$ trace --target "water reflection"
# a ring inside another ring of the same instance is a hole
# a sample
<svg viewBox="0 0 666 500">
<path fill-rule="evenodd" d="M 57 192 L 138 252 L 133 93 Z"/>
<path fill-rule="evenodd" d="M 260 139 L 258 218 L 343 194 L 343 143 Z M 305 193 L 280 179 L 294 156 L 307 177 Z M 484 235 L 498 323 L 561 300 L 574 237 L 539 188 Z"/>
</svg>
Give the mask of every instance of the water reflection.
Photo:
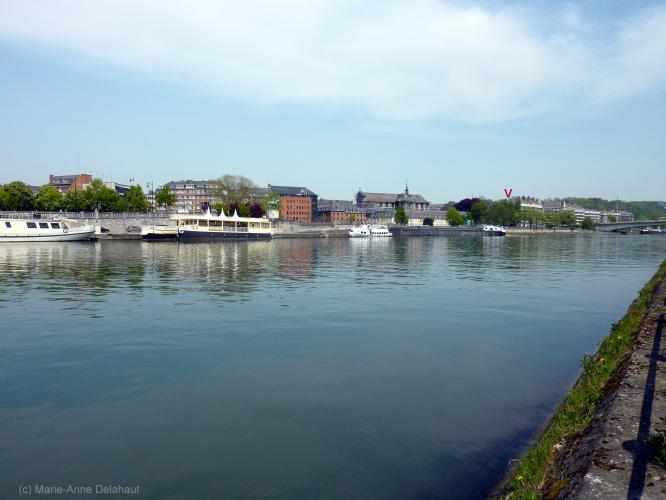
<svg viewBox="0 0 666 500">
<path fill-rule="evenodd" d="M 12 496 L 18 479 L 55 483 L 137 482 L 148 497 L 329 498 L 483 496 L 503 472 L 504 465 L 527 444 L 577 374 L 582 353 L 592 351 L 666 254 L 666 239 L 613 236 L 586 237 L 428 238 L 282 240 L 215 244 L 112 242 L 100 244 L 0 244 L 0 381 L 0 497 Z"/>
</svg>

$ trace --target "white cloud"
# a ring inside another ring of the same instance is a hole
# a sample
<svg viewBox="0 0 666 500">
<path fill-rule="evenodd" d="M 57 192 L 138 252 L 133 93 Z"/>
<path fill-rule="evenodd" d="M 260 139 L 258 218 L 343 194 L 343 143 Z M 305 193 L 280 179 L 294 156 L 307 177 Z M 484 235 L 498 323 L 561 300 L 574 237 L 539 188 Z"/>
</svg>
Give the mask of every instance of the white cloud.
<svg viewBox="0 0 666 500">
<path fill-rule="evenodd" d="M 666 8 L 657 8 L 626 21 L 614 38 L 600 45 L 585 39 L 587 31 L 584 19 L 575 8 L 565 11 L 558 26 L 538 29 L 538 13 L 508 7 L 493 10 L 456 2 L 447 4 L 433 0 L 376 1 L 330 0 L 246 0 L 242 2 L 166 0 L 159 2 L 137 0 L 45 1 L 22 0 L 0 4 L 0 37 L 36 43 L 167 78 L 239 98 L 275 102 L 291 102 L 359 109 L 385 119 L 418 119 L 439 117 L 470 122 L 495 122 L 535 113 L 587 96 L 606 99 L 641 91 L 665 81 L 666 39 Z"/>
</svg>

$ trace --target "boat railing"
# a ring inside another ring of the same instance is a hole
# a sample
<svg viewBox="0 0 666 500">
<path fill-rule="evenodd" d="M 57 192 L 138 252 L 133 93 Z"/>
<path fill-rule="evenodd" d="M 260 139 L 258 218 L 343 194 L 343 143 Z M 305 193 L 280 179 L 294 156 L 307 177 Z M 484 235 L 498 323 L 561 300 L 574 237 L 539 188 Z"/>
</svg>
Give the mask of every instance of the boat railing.
<svg viewBox="0 0 666 500">
<path fill-rule="evenodd" d="M 186 225 L 180 227 L 185 227 L 188 229 L 200 231 L 226 232 L 249 232 L 247 227 L 211 226 L 199 225 L 194 225 L 190 226 Z"/>
</svg>

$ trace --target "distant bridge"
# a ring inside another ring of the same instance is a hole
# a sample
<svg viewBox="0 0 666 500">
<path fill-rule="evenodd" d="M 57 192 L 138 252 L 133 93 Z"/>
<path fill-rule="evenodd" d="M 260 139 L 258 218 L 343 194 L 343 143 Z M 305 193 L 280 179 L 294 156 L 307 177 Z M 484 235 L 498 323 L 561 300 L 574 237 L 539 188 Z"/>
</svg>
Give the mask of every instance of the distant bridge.
<svg viewBox="0 0 666 500">
<path fill-rule="evenodd" d="M 614 231 L 624 229 L 641 228 L 662 226 L 666 227 L 666 220 L 653 220 L 651 221 L 618 222 L 606 223 L 600 223 L 596 225 L 597 230 L 602 231 Z"/>
</svg>

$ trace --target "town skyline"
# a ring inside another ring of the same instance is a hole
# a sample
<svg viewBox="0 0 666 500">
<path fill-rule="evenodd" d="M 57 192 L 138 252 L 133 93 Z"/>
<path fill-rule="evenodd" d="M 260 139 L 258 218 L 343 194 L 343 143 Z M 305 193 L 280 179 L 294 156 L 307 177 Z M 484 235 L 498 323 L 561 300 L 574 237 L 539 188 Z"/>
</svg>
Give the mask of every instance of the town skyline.
<svg viewBox="0 0 666 500">
<path fill-rule="evenodd" d="M 407 177 L 413 189 L 431 199 L 452 200 L 466 195 L 500 199 L 506 187 L 518 194 L 545 197 L 579 196 L 631 200 L 663 200 L 666 171 L 663 131 L 666 127 L 664 49 L 666 10 L 665 2 L 581 2 L 575 5 L 537 2 L 528 7 L 502 1 L 491 6 L 476 2 L 417 2 L 364 3 L 364 16 L 343 4 L 320 0 L 304 12 L 296 5 L 253 2 L 251 9 L 200 1 L 194 10 L 166 2 L 160 8 L 137 2 L 91 7 L 84 3 L 5 2 L 0 8 L 0 67 L 3 73 L 0 182 L 10 182 L 18 171 L 26 182 L 37 185 L 50 175 L 86 172 L 110 181 L 160 184 L 177 179 L 213 179 L 225 173 L 245 175 L 261 186 L 271 183 L 309 186 L 334 199 L 348 199 L 359 189 L 381 192 L 398 191 Z M 146 14 L 141 24 L 125 23 L 136 12 Z M 270 13 L 268 24 L 252 14 L 257 11 Z M 104 26 L 92 34 L 88 26 Z"/>
</svg>

